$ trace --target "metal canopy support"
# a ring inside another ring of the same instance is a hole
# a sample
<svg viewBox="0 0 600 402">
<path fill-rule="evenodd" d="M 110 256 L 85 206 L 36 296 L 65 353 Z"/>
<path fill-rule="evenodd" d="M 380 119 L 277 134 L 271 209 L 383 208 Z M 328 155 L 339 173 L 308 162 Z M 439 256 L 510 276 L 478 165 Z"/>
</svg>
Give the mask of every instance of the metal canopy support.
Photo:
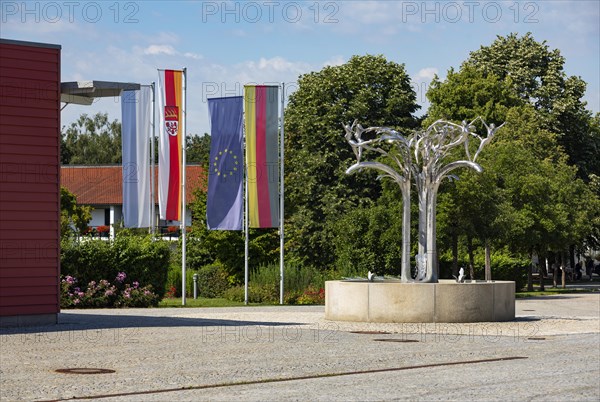
<svg viewBox="0 0 600 402">
<path fill-rule="evenodd" d="M 111 81 L 77 81 L 73 82 L 65 82 L 61 83 L 61 102 L 67 104 L 90 105 L 93 103 L 95 98 L 110 97 L 120 97 L 122 90 L 139 90 L 141 86 L 139 83 L 109 82 Z"/>
</svg>

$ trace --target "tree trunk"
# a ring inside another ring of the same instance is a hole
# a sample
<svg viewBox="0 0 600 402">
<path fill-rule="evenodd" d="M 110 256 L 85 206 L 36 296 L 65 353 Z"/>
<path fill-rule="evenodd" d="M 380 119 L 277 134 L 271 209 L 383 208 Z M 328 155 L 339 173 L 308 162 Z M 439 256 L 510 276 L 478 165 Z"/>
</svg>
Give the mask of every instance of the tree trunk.
<svg viewBox="0 0 600 402">
<path fill-rule="evenodd" d="M 564 252 L 561 252 L 561 265 L 562 275 L 561 282 L 563 290 L 565 287 L 566 289 L 566 273 L 567 275 L 566 269 L 565 256 Z"/>
<path fill-rule="evenodd" d="M 467 244 L 469 263 L 469 270 L 470 278 L 471 280 L 475 280 L 474 266 L 474 258 L 473 249 L 472 238 L 469 236 L 467 239 Z"/>
<path fill-rule="evenodd" d="M 571 270 L 571 276 L 572 274 L 571 280 L 572 282 L 575 278 L 575 245 L 571 245 L 570 247 L 569 245 L 569 263 Z"/>
<path fill-rule="evenodd" d="M 402 241 L 402 254 L 401 277 L 402 282 L 408 282 L 412 280 L 410 261 L 410 252 L 411 214 L 410 184 L 410 182 L 401 184 L 401 188 L 403 199 L 403 218 Z"/>
<path fill-rule="evenodd" d="M 541 292 L 545 290 L 544 283 L 544 277 L 546 276 L 547 268 L 547 262 L 546 255 L 540 253 L 540 255 L 538 255 L 539 267 L 540 288 Z"/>
<path fill-rule="evenodd" d="M 553 274 L 553 287 L 556 288 L 558 284 L 558 277 L 560 270 L 560 258 L 558 254 L 556 254 L 554 258 L 554 263 L 552 264 Z"/>
<path fill-rule="evenodd" d="M 458 269 L 459 271 L 458 264 L 458 236 L 456 232 L 457 231 L 453 231 L 451 239 L 452 245 L 451 244 L 452 250 L 452 275 L 456 277 L 458 277 Z"/>
<path fill-rule="evenodd" d="M 491 269 L 491 249 L 489 241 L 486 237 L 485 242 L 485 279 L 486 281 L 490 281 L 492 280 Z"/>
<path fill-rule="evenodd" d="M 527 291 L 533 291 L 533 272 L 534 264 L 533 260 L 534 250 L 530 250 L 529 254 L 529 258 L 530 262 L 527 266 Z"/>
</svg>

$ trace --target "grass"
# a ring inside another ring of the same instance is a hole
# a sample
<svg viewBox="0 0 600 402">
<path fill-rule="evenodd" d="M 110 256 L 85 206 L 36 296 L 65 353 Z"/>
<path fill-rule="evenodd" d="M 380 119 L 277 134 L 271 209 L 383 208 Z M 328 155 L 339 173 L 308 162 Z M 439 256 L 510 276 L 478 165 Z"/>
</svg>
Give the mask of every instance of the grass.
<svg viewBox="0 0 600 402">
<path fill-rule="evenodd" d="M 198 297 L 197 299 L 193 299 L 193 297 L 186 297 L 186 306 L 183 306 L 181 298 L 165 298 L 159 302 L 158 308 L 167 307 L 185 307 L 183 308 L 192 307 L 242 307 L 246 306 L 243 302 L 234 301 L 224 298 L 210 298 Z M 270 306 L 278 305 L 280 304 L 266 303 L 261 303 L 249 302 L 247 306 Z"/>
<path fill-rule="evenodd" d="M 233 307 L 244 306 L 244 302 L 239 302 L 233 301 L 223 298 L 206 298 L 200 297 L 197 299 L 193 299 L 193 297 L 186 297 L 186 306 L 182 306 L 182 302 L 181 298 L 165 298 L 161 300 L 158 306 L 159 308 L 162 307 Z M 257 304 L 251 303 L 252 306 Z"/>
<path fill-rule="evenodd" d="M 595 293 L 599 291 L 594 289 L 590 289 L 564 288 L 554 288 L 546 286 L 544 291 L 534 288 L 534 291 L 531 292 L 525 291 L 516 292 L 515 297 L 518 298 L 534 297 L 538 296 L 559 295 L 563 294 L 584 293 Z"/>
</svg>

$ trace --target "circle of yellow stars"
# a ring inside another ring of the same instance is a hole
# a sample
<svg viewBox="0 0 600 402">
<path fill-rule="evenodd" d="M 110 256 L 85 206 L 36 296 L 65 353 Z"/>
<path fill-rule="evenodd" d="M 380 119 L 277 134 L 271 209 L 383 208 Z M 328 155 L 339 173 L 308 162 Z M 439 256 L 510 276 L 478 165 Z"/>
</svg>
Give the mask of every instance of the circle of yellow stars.
<svg viewBox="0 0 600 402">
<path fill-rule="evenodd" d="M 222 151 L 219 151 L 218 155 L 214 157 L 213 165 L 214 173 L 218 174 L 216 175 L 225 179 L 229 176 L 233 176 L 235 171 L 237 172 L 239 164 L 238 160 L 237 155 L 234 155 L 233 151 L 226 148 Z M 233 169 L 228 172 L 219 170 L 218 166 L 218 162 L 220 158 L 224 158 L 228 156 L 228 155 L 232 157 L 234 161 Z"/>
</svg>

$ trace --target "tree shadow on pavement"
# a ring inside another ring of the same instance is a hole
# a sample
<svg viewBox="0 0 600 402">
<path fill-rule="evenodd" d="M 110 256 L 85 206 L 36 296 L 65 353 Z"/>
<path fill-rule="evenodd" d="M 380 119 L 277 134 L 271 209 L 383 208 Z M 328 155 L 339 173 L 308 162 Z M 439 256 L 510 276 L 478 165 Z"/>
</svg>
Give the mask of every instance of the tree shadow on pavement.
<svg viewBox="0 0 600 402">
<path fill-rule="evenodd" d="M 54 332 L 84 330 L 132 328 L 208 327 L 277 326 L 306 325 L 305 323 L 283 322 L 270 322 L 242 320 L 230 320 L 210 318 L 194 318 L 176 317 L 115 314 L 91 314 L 82 312 L 70 312 L 67 314 L 59 314 L 58 324 L 54 325 L 40 326 L 18 326 L 14 327 L 0 328 L 0 335 L 21 334 L 43 332 Z"/>
</svg>

